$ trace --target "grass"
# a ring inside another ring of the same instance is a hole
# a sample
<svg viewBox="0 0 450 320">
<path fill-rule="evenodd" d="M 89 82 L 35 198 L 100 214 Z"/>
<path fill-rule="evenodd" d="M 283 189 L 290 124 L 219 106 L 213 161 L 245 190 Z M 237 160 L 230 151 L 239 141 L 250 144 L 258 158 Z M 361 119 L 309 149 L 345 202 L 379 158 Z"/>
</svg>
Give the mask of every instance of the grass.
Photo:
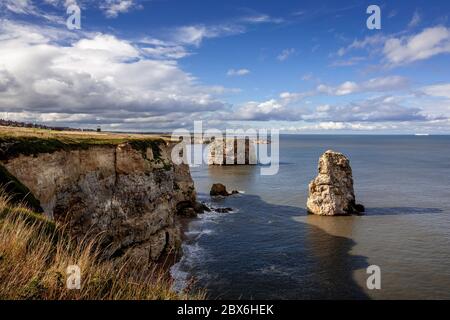
<svg viewBox="0 0 450 320">
<path fill-rule="evenodd" d="M 147 160 L 147 148 L 151 148 L 153 155 L 154 160 L 158 161 L 161 159 L 161 155 L 160 144 L 164 144 L 165 143 L 163 139 L 149 140 L 143 140 L 133 139 L 135 140 L 130 140 L 130 145 L 136 150 L 141 152 L 143 158 Z"/>
<path fill-rule="evenodd" d="M 4 191 L 0 190 L 0 300 L 23 299 L 52 300 L 108 300 L 201 299 L 206 298 L 204 292 L 193 293 L 189 292 L 176 293 L 171 289 L 172 281 L 166 272 L 156 265 L 138 268 L 125 259 L 118 261 L 103 261 L 99 259 L 100 251 L 94 238 L 75 245 L 65 234 L 64 228 L 22 206 L 11 203 L 10 199 Z M 78 265 L 81 271 L 81 290 L 69 290 L 66 285 L 67 277 L 67 269 L 68 265 Z"/>
<path fill-rule="evenodd" d="M 0 127 L 0 161 L 7 161 L 21 155 L 28 156 L 34 156 L 43 153 L 52 153 L 58 151 L 85 150 L 94 146 L 102 146 L 109 147 L 118 145 L 127 142 L 136 150 L 142 153 L 143 157 L 146 158 L 146 149 L 151 147 L 155 161 L 159 161 L 161 156 L 160 145 L 166 143 L 167 139 L 158 135 L 146 134 L 97 133 L 93 132 L 52 131 L 52 130 L 26 128 L 4 127 Z"/>
</svg>

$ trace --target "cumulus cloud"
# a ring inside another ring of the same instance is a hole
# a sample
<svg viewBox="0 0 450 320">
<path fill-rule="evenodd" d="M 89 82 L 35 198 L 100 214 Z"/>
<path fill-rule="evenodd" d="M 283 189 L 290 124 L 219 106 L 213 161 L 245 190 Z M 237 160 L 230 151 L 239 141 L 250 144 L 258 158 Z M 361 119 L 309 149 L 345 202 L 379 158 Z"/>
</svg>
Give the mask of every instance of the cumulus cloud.
<svg viewBox="0 0 450 320">
<path fill-rule="evenodd" d="M 388 36 L 380 34 L 366 37 L 361 40 L 354 40 L 349 46 L 340 48 L 336 54 L 337 56 L 342 57 L 350 52 L 354 50 L 366 50 L 373 54 L 381 55 L 389 67 L 407 64 L 415 61 L 424 60 L 440 54 L 450 53 L 450 29 L 443 26 L 435 26 L 437 27 L 427 28 L 417 34 L 400 36 L 396 35 L 392 35 Z M 421 20 L 419 13 L 417 11 L 410 23 L 411 27 L 417 26 Z M 348 60 L 341 61 L 345 65 L 347 61 L 351 64 L 355 61 Z M 337 62 L 338 66 L 342 63 Z"/>
<path fill-rule="evenodd" d="M 274 119 L 281 116 L 281 112 L 284 108 L 277 100 L 273 99 L 263 102 L 258 102 L 252 101 L 245 104 L 240 108 L 237 114 L 239 119 L 246 120 L 261 120 Z"/>
<path fill-rule="evenodd" d="M 250 74 L 250 70 L 246 69 L 231 69 L 227 71 L 227 75 L 230 76 L 244 76 Z"/>
<path fill-rule="evenodd" d="M 84 123 L 94 123 L 98 121 L 123 123 L 127 119 L 142 118 L 161 123 L 161 118 L 176 113 L 180 118 L 182 114 L 192 115 L 198 112 L 225 109 L 224 104 L 215 98 L 213 93 L 218 90 L 199 85 L 194 77 L 180 69 L 174 60 L 158 60 L 150 58 L 139 48 L 130 42 L 111 35 L 99 33 L 90 37 L 79 39 L 68 38 L 58 42 L 53 41 L 52 36 L 56 36 L 53 31 L 4 21 L 0 26 L 0 34 L 8 34 L 0 38 L 0 111 L 13 114 L 25 112 L 29 114 L 54 115 L 51 119 L 65 119 L 68 123 L 75 119 Z"/>
<path fill-rule="evenodd" d="M 301 120 L 303 114 L 307 111 L 291 106 L 293 104 L 302 100 L 308 97 L 314 96 L 317 92 L 313 91 L 308 91 L 306 92 L 282 92 L 279 97 L 260 102 L 255 101 L 251 101 L 239 106 L 235 112 L 227 116 L 226 118 L 234 120 L 251 120 L 264 121 L 277 120 L 294 121 Z"/>
<path fill-rule="evenodd" d="M 450 53 L 450 29 L 443 27 L 436 27 L 432 28 L 427 28 L 420 33 L 412 36 L 397 38 L 392 38 L 386 41 L 383 51 L 388 62 L 394 65 L 398 65 L 410 63 L 415 61 L 427 59 L 439 54 Z"/>
</svg>

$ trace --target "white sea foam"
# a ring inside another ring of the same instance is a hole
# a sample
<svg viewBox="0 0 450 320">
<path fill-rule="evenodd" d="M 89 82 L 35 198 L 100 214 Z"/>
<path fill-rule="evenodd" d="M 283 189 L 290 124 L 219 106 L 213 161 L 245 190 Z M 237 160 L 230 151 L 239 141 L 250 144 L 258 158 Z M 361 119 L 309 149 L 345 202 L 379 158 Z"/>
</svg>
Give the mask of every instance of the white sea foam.
<svg viewBox="0 0 450 320">
<path fill-rule="evenodd" d="M 183 244 L 182 247 L 183 255 L 179 262 L 175 264 L 171 267 L 170 272 L 171 276 L 174 281 L 172 287 L 173 291 L 179 292 L 185 289 L 189 283 L 191 276 L 188 270 L 190 270 L 200 261 L 205 258 L 205 253 L 203 248 L 201 248 L 197 242 L 189 244 Z"/>
<path fill-rule="evenodd" d="M 189 224 L 188 229 L 185 233 L 188 239 L 188 241 L 182 244 L 182 257 L 179 262 L 178 262 L 171 267 L 170 272 L 171 276 L 174 281 L 172 289 L 178 292 L 182 291 L 187 287 L 192 276 L 190 272 L 195 266 L 209 258 L 207 252 L 200 245 L 198 241 L 202 236 L 207 236 L 215 233 L 211 226 L 218 223 L 221 218 L 229 214 L 238 212 L 238 210 L 234 210 L 227 213 L 219 213 L 213 210 L 210 212 L 206 212 L 198 216 L 198 219 L 194 220 Z M 206 203 L 207 207 L 212 207 L 212 203 Z M 203 274 L 201 278 L 207 277 L 208 276 Z"/>
</svg>

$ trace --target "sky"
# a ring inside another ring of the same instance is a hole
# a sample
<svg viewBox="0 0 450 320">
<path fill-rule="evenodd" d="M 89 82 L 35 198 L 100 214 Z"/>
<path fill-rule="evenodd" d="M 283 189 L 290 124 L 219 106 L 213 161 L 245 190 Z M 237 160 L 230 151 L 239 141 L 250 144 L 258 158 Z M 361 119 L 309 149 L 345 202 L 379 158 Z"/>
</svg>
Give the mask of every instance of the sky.
<svg viewBox="0 0 450 320">
<path fill-rule="evenodd" d="M 169 131 L 180 128 L 192 128 L 195 121 L 203 121 L 204 128 L 278 129 L 283 133 L 450 134 L 450 2 L 446 0 L 351 1 L 189 0 L 0 0 L 0 118 L 48 125 L 121 131 Z M 71 30 L 67 26 L 67 8 L 74 5 L 80 7 L 82 28 Z M 366 21 L 372 15 L 366 11 L 369 5 L 379 5 L 382 29 L 368 29 Z"/>
</svg>

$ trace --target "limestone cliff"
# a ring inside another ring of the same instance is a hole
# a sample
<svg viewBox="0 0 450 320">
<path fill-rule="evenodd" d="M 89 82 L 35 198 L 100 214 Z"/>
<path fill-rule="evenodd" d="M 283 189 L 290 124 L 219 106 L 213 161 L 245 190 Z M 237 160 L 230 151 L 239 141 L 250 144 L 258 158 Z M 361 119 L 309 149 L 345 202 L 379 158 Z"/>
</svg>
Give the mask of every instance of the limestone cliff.
<svg viewBox="0 0 450 320">
<path fill-rule="evenodd" d="M 163 253 L 180 245 L 180 231 L 176 221 L 176 213 L 179 205 L 195 207 L 196 197 L 193 182 L 187 165 L 174 165 L 170 158 L 172 145 L 162 140 L 148 141 L 141 140 L 127 142 L 83 145 L 67 148 L 57 148 L 51 152 L 29 152 L 13 153 L 7 144 L 2 144 L 1 163 L 8 172 L 29 189 L 39 202 L 45 214 L 56 221 L 68 223 L 68 229 L 75 238 L 80 240 L 89 235 L 102 234 L 105 257 L 131 256 L 145 262 L 158 259 Z"/>
</svg>

